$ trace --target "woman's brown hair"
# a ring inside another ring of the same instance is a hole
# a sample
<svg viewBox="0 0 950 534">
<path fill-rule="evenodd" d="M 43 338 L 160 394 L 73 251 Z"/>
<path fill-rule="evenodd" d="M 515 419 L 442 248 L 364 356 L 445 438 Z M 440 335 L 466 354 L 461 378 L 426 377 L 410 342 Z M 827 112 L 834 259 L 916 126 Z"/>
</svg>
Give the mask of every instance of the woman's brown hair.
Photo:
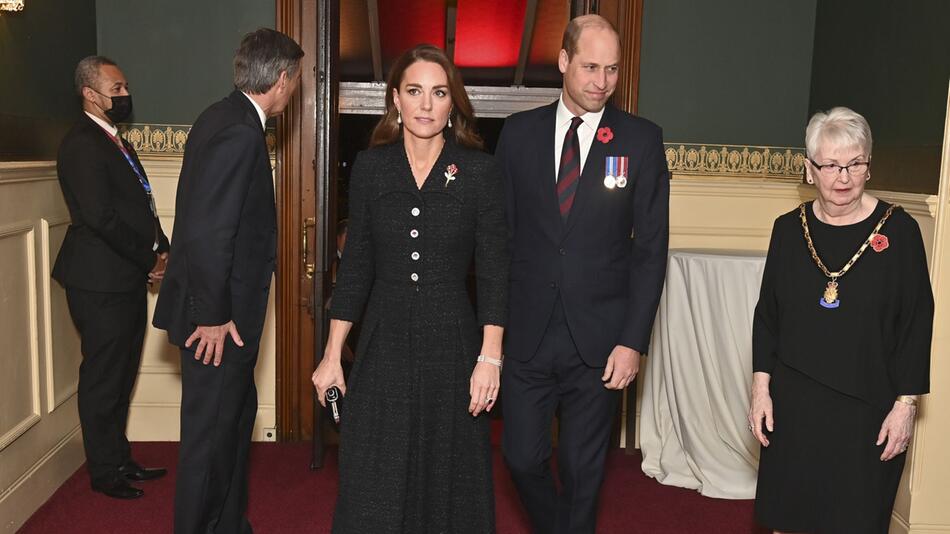
<svg viewBox="0 0 950 534">
<path fill-rule="evenodd" d="M 461 74 L 442 49 L 428 44 L 421 44 L 403 53 L 392 66 L 388 77 L 385 95 L 385 112 L 373 130 L 370 141 L 370 147 L 392 143 L 402 137 L 401 126 L 397 121 L 398 114 L 394 103 L 393 92 L 399 89 L 405 72 L 413 63 L 425 61 L 440 65 L 446 73 L 453 106 L 449 116 L 453 126 L 450 130 L 459 145 L 477 149 L 483 149 L 483 141 L 476 129 L 476 121 L 472 107 L 465 89 Z"/>
</svg>

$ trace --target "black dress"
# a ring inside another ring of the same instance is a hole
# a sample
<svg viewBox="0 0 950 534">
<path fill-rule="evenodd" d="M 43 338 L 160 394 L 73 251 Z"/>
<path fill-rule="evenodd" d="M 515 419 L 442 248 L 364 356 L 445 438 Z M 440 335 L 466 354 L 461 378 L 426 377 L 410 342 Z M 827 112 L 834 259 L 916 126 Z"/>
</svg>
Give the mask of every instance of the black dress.
<svg viewBox="0 0 950 534">
<path fill-rule="evenodd" d="M 875 446 L 880 427 L 898 395 L 929 392 L 929 366 L 933 313 L 933 300 L 922 239 L 916 221 L 898 207 L 879 232 L 888 238 L 888 247 L 878 252 L 870 247 L 839 281 L 839 307 L 831 309 L 818 305 L 828 280 L 815 264 L 805 244 L 798 208 L 775 220 L 753 331 L 754 370 L 771 373 L 770 392 L 773 402 L 774 432 L 769 435 L 770 447 L 762 447 L 755 507 L 758 522 L 781 531 L 842 533 L 886 533 L 906 453 L 884 463 L 879 458 L 886 445 Z M 841 226 L 826 225 L 814 216 L 811 202 L 806 205 L 807 220 L 817 253 L 830 270 L 840 269 L 858 249 L 887 210 L 888 204 L 880 200 L 872 214 L 862 222 Z"/>
<path fill-rule="evenodd" d="M 506 318 L 508 265 L 503 190 L 494 160 L 488 155 L 448 141 L 421 190 L 416 187 L 402 141 L 359 153 L 352 174 L 348 239 L 330 312 L 331 318 L 356 322 L 362 317 L 361 332 L 342 410 L 339 493 L 333 528 L 334 533 L 464 533 L 481 534 L 494 532 L 494 502 L 488 416 L 469 415 L 469 383 L 481 342 L 479 325 L 504 325 Z M 476 272 L 478 310 L 477 317 L 466 291 L 466 276 L 474 255 Z M 458 171 L 450 182 L 444 174 L 453 163 Z"/>
</svg>

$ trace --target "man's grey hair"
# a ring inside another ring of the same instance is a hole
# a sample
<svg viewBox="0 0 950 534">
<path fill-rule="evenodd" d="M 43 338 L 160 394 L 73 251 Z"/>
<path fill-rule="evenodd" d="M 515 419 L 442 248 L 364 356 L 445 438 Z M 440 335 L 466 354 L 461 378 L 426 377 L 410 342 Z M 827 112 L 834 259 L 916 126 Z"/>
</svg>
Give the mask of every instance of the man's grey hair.
<svg viewBox="0 0 950 534">
<path fill-rule="evenodd" d="M 820 148 L 848 148 L 855 147 L 860 149 L 870 156 L 872 148 L 872 136 L 870 127 L 866 119 L 858 113 L 846 107 L 835 107 L 827 112 L 817 112 L 811 118 L 806 128 L 805 140 L 807 156 L 813 159 Z"/>
<path fill-rule="evenodd" d="M 245 36 L 235 54 L 233 63 L 234 73 L 234 84 L 237 89 L 250 94 L 264 94 L 278 82 L 281 72 L 286 72 L 289 78 L 295 75 L 300 65 L 304 52 L 296 42 L 285 34 L 266 28 L 262 28 Z"/>
<path fill-rule="evenodd" d="M 75 70 L 74 79 L 75 89 L 78 95 L 82 96 L 82 88 L 87 87 L 95 89 L 99 80 L 100 74 L 100 68 L 105 65 L 118 66 L 115 62 L 108 58 L 103 56 L 88 56 L 79 61 Z"/>
</svg>

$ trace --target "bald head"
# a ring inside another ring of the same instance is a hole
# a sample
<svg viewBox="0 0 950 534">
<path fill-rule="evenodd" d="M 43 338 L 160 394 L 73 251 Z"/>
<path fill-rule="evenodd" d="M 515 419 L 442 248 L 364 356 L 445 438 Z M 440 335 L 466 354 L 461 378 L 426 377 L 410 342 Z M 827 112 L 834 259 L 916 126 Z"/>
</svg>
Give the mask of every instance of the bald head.
<svg viewBox="0 0 950 534">
<path fill-rule="evenodd" d="M 572 59 L 577 52 L 583 31 L 589 29 L 608 32 L 613 35 L 617 42 L 618 48 L 620 43 L 619 34 L 611 23 L 601 15 L 591 14 L 577 17 L 571 20 L 568 24 L 564 32 L 562 40 L 562 49 L 568 54 L 568 59 Z"/>
</svg>

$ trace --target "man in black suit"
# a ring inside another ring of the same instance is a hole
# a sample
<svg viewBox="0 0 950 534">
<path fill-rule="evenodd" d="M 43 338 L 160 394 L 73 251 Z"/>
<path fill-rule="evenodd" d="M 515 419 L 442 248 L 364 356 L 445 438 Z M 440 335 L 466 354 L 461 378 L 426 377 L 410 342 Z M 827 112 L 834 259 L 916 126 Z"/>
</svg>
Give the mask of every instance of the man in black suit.
<svg viewBox="0 0 950 534">
<path fill-rule="evenodd" d="M 669 178 L 659 126 L 624 112 L 607 103 L 617 84 L 620 55 L 619 37 L 608 21 L 594 14 L 572 20 L 566 29 L 558 63 L 563 76 L 562 96 L 557 103 L 508 117 L 495 152 L 506 177 L 511 254 L 509 315 L 505 344 L 506 360 L 502 380 L 504 427 L 503 452 L 525 507 L 538 533 L 594 533 L 597 504 L 613 417 L 623 389 L 636 379 L 640 356 L 646 351 L 665 275 L 668 241 Z M 558 494 L 548 462 L 552 453 L 550 429 L 555 412 L 559 413 L 558 466 L 562 489 Z"/>
<path fill-rule="evenodd" d="M 113 61 L 100 56 L 90 56 L 80 61 L 75 72 L 75 87 L 82 100 L 83 115 L 61 142 L 57 160 L 58 179 L 72 219 L 51 274 L 65 287 L 70 314 L 80 334 L 83 359 L 80 368 L 78 394 L 79 415 L 92 488 L 111 497 L 128 499 L 142 496 L 142 490 L 128 483 L 164 476 L 165 469 L 144 469 L 132 460 L 130 446 L 125 434 L 131 393 L 139 368 L 146 324 L 146 285 L 162 279 L 169 243 L 160 225 L 147 176 L 132 147 L 119 136 L 115 124 L 129 116 L 132 105 L 125 76 Z"/>
<path fill-rule="evenodd" d="M 174 531 L 179 534 L 240 533 L 253 532 L 245 516 L 247 504 L 247 458 L 257 407 L 254 373 L 276 258 L 277 229 L 272 170 L 265 140 L 265 118 L 282 114 L 299 83 L 302 49 L 288 36 L 270 29 L 261 29 L 244 37 L 234 59 L 234 93 L 203 111 L 189 132 L 178 188 L 171 258 L 155 311 L 154 325 L 167 331 L 170 341 L 182 349 L 181 444 L 176 487 Z"/>
</svg>

